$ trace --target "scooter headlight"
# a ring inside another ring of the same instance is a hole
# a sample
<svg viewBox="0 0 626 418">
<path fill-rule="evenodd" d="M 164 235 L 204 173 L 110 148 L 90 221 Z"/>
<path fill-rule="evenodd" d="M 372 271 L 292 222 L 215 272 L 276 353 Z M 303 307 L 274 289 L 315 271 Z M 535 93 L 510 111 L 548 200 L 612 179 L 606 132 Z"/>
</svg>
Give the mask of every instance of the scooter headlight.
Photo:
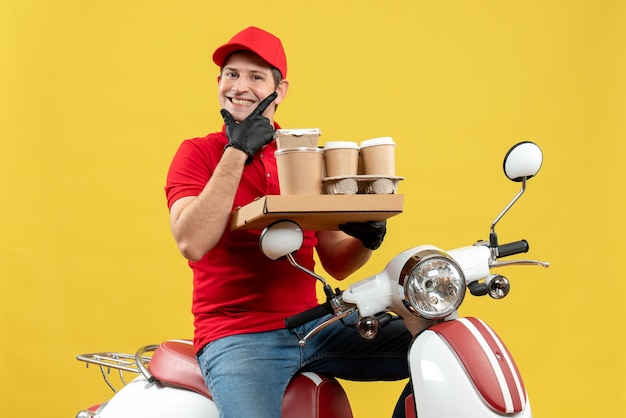
<svg viewBox="0 0 626 418">
<path fill-rule="evenodd" d="M 448 254 L 438 250 L 431 249 L 419 251 L 406 262 L 401 271 L 399 282 L 404 288 L 405 304 L 414 315 L 428 319 L 441 319 L 453 313 L 460 305 L 464 298 L 466 287 L 465 279 L 462 269 Z"/>
</svg>

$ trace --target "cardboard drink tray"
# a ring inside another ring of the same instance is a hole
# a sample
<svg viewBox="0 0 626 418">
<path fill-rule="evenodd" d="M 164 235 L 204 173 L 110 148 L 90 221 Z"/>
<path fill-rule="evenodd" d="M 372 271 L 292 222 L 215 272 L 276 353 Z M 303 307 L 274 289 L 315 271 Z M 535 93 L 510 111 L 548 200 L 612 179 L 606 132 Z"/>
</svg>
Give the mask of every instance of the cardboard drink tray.
<svg viewBox="0 0 626 418">
<path fill-rule="evenodd" d="M 296 221 L 304 230 L 338 230 L 338 225 L 347 222 L 359 222 L 384 220 L 401 213 L 403 209 L 403 195 L 399 194 L 356 194 L 354 195 L 270 195 L 264 196 L 242 207 L 238 208 L 233 212 L 231 222 L 231 229 L 262 229 L 272 222 L 281 219 L 290 219 Z"/>
</svg>

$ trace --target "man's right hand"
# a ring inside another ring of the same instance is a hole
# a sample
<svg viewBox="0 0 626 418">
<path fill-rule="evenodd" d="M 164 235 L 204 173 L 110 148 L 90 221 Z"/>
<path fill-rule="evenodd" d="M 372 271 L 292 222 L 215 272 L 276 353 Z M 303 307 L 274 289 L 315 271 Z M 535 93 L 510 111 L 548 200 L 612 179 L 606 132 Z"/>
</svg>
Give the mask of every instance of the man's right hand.
<svg viewBox="0 0 626 418">
<path fill-rule="evenodd" d="M 232 146 L 246 153 L 248 157 L 245 164 L 250 164 L 255 153 L 259 151 L 262 147 L 273 140 L 275 132 L 274 128 L 268 119 L 262 115 L 269 105 L 274 101 L 277 96 L 276 91 L 262 101 L 252 112 L 248 117 L 239 123 L 236 122 L 230 113 L 222 108 L 220 112 L 226 125 L 226 131 L 229 141 L 225 148 Z"/>
</svg>

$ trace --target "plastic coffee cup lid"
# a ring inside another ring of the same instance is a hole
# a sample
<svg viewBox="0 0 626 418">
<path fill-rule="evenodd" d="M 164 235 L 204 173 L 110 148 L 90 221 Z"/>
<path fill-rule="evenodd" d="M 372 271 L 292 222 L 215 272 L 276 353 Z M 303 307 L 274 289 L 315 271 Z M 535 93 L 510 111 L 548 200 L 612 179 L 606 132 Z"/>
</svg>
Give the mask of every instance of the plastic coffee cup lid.
<svg viewBox="0 0 626 418">
<path fill-rule="evenodd" d="M 324 150 L 335 149 L 342 149 L 346 148 L 353 149 L 358 149 L 359 145 L 355 142 L 349 141 L 330 141 L 325 144 L 324 149 Z"/>
<path fill-rule="evenodd" d="M 380 145 L 396 145 L 392 138 L 393 137 L 381 137 L 377 138 L 374 138 L 362 141 L 360 145 L 362 147 L 360 148 Z"/>
</svg>

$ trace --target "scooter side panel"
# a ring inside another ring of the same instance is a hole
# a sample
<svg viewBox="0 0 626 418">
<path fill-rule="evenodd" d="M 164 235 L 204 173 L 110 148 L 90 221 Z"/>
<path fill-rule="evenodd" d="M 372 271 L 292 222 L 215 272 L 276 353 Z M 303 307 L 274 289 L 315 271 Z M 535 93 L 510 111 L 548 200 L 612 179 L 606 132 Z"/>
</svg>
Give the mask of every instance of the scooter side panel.
<svg viewBox="0 0 626 418">
<path fill-rule="evenodd" d="M 498 411 L 488 404 L 468 374 L 457 354 L 443 337 L 431 329 L 423 332 L 415 338 L 409 352 L 409 362 L 418 418 L 495 417 L 503 417 L 528 418 L 532 416 L 530 406 L 526 401 L 524 408 L 514 413 L 504 413 Z"/>
<path fill-rule="evenodd" d="M 188 390 L 166 387 L 150 383 L 141 375 L 127 384 L 109 401 L 98 416 L 100 418 L 133 418 L 140 417 L 163 418 L 181 417 L 192 418 L 218 418 L 219 414 L 215 405 L 211 400 L 197 393 Z"/>
</svg>

